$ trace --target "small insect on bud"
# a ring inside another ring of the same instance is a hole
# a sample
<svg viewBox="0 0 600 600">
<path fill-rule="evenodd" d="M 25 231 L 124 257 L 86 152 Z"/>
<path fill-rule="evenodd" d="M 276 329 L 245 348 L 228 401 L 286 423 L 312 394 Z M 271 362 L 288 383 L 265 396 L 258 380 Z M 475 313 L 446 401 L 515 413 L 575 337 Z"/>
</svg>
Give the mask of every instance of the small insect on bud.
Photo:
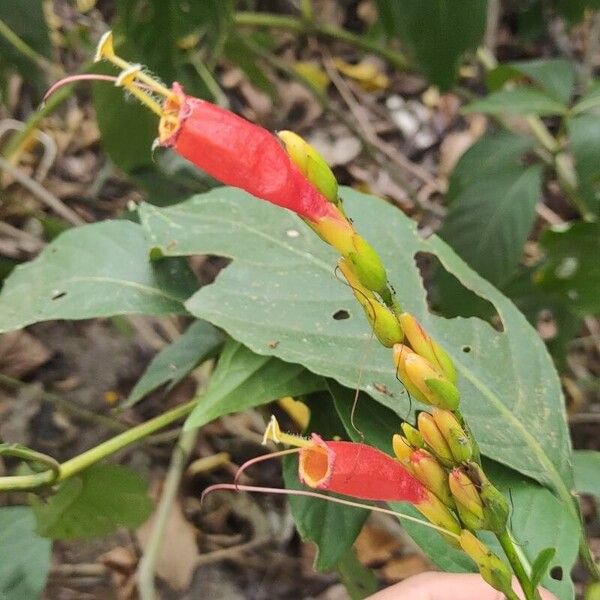
<svg viewBox="0 0 600 600">
<path fill-rule="evenodd" d="M 388 347 L 392 347 L 397 343 L 401 342 L 403 338 L 402 330 L 396 317 L 390 309 L 379 301 L 373 292 L 362 285 L 347 260 L 342 258 L 338 263 L 338 267 L 346 279 L 352 290 L 356 299 L 363 308 L 367 318 L 375 335 L 382 345 Z"/>
<path fill-rule="evenodd" d="M 456 371 L 451 358 L 441 347 L 438 343 L 431 338 L 413 315 L 409 313 L 405 312 L 398 317 L 404 330 L 409 344 L 415 352 L 430 362 L 432 366 L 445 376 L 451 383 L 456 383 Z"/>
<path fill-rule="evenodd" d="M 461 426 L 455 415 L 450 411 L 443 409 L 434 408 L 432 412 L 432 416 L 439 430 L 446 441 L 455 460 L 458 463 L 469 461 L 473 455 L 473 446 L 469 437 Z"/>
<path fill-rule="evenodd" d="M 459 402 L 459 392 L 455 385 L 439 372 L 424 358 L 417 354 L 407 346 L 398 343 L 394 348 L 394 361 L 396 365 L 398 376 L 410 394 L 423 403 L 451 410 L 458 408 Z"/>
<path fill-rule="evenodd" d="M 457 508 L 461 521 L 470 529 L 476 530 L 484 528 L 486 523 L 483 511 L 483 504 L 477 488 L 475 484 L 464 471 L 459 468 L 454 468 L 449 476 L 449 486 Z"/>
<path fill-rule="evenodd" d="M 421 412 L 418 416 L 417 422 L 419 431 L 425 442 L 428 448 L 443 465 L 449 467 L 454 465 L 454 461 L 453 456 L 447 443 L 438 428 L 430 413 Z"/>
<path fill-rule="evenodd" d="M 316 188 L 324 197 L 340 207 L 338 195 L 338 183 L 331 169 L 323 157 L 318 153 L 316 149 L 309 144 L 301 137 L 295 133 L 290 131 L 279 131 L 277 136 L 283 144 L 292 161 L 300 171 Z"/>
<path fill-rule="evenodd" d="M 450 490 L 448 480 L 448 475 L 446 471 L 436 459 L 426 450 L 419 449 L 412 452 L 410 456 L 410 461 L 415 477 L 441 500 L 447 507 L 454 508 L 455 506 Z"/>
<path fill-rule="evenodd" d="M 512 576 L 509 567 L 496 555 L 487 548 L 474 534 L 467 530 L 463 530 L 460 535 L 460 545 L 463 550 L 477 565 L 481 575 L 484 580 L 495 589 L 499 591 L 508 598 L 514 598 L 515 596 L 512 587 Z"/>
</svg>

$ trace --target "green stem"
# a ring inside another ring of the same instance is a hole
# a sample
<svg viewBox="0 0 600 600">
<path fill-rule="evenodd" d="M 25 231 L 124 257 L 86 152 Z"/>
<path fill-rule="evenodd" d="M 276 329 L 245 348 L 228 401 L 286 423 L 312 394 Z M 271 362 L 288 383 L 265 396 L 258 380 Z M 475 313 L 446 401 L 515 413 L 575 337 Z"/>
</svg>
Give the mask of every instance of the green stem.
<svg viewBox="0 0 600 600">
<path fill-rule="evenodd" d="M 156 595 L 154 581 L 155 577 L 156 565 L 162 545 L 168 519 L 179 488 L 184 468 L 195 446 L 198 433 L 197 429 L 182 431 L 172 456 L 171 463 L 163 487 L 162 494 L 155 513 L 154 524 L 142 558 L 139 563 L 137 571 L 138 590 L 141 600 L 156 600 Z"/>
<path fill-rule="evenodd" d="M 29 462 L 35 462 L 44 465 L 54 473 L 54 479 L 57 479 L 60 473 L 60 463 L 53 458 L 47 455 L 18 444 L 0 444 L 0 456 L 4 455 L 9 456 L 17 457 Z"/>
<path fill-rule="evenodd" d="M 539 596 L 532 586 L 528 575 L 517 551 L 515 547 L 512 539 L 507 529 L 505 529 L 502 533 L 496 535 L 521 586 L 526 600 L 538 600 Z"/>
<path fill-rule="evenodd" d="M 197 404 L 197 398 L 185 404 L 179 406 L 144 423 L 130 429 L 71 459 L 61 464 L 59 475 L 56 479 L 52 470 L 30 475 L 0 477 L 0 491 L 33 490 L 46 485 L 55 481 L 61 482 L 75 475 L 96 463 L 126 447 L 139 441 L 189 414 Z"/>
<path fill-rule="evenodd" d="M 327 37 L 348 43 L 364 51 L 373 53 L 387 60 L 391 65 L 400 70 L 406 70 L 409 64 L 405 56 L 398 52 L 373 42 L 366 38 L 357 35 L 338 27 L 313 21 L 309 23 L 305 20 L 294 17 L 267 13 L 246 12 L 242 11 L 235 14 L 234 20 L 236 25 L 240 26 L 263 27 L 269 27 L 291 31 L 303 34 L 313 34 L 318 36 Z"/>
<path fill-rule="evenodd" d="M 10 27 L 6 22 L 0 19 L 0 35 L 17 51 L 40 68 L 49 71 L 62 74 L 62 70 L 36 51 L 18 36 Z"/>
</svg>

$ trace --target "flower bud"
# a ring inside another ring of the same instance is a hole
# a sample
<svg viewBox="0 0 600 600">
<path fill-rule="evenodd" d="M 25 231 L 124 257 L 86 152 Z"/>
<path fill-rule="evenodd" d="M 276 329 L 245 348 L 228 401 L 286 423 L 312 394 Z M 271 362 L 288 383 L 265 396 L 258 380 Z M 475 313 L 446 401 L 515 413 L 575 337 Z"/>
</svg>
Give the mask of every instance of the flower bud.
<svg viewBox="0 0 600 600">
<path fill-rule="evenodd" d="M 404 466 L 410 467 L 410 456 L 413 450 L 407 439 L 402 436 L 398 434 L 394 434 L 392 441 L 393 450 L 396 457 Z"/>
<path fill-rule="evenodd" d="M 322 156 L 309 144 L 305 140 L 295 133 L 290 131 L 281 131 L 276 134 L 283 144 L 292 161 L 299 170 L 315 187 L 321 194 L 331 202 L 339 206 L 338 189 L 338 183 L 331 169 Z"/>
<path fill-rule="evenodd" d="M 448 530 L 456 534 L 460 534 L 461 528 L 457 519 L 451 511 L 429 490 L 426 498 L 414 506 L 432 523 Z M 443 536 L 451 545 L 456 547 L 457 543 L 455 539 L 449 536 Z"/>
<path fill-rule="evenodd" d="M 446 441 L 451 451 L 455 461 L 458 463 L 469 461 L 473 455 L 473 447 L 471 441 L 456 417 L 451 411 L 435 408 L 432 410 L 432 416 L 442 435 Z"/>
<path fill-rule="evenodd" d="M 434 421 L 432 417 L 429 413 L 422 412 L 418 416 L 417 422 L 419 431 L 429 449 L 442 464 L 446 466 L 452 466 L 454 463 L 452 454 L 446 442 Z"/>
<path fill-rule="evenodd" d="M 440 345 L 431 338 L 412 314 L 404 312 L 400 315 L 399 319 L 408 341 L 413 351 L 429 361 L 440 373 L 445 375 L 450 382 L 456 383 L 456 372 L 452 361 L 448 354 L 442 349 Z"/>
<path fill-rule="evenodd" d="M 489 530 L 495 533 L 501 533 L 506 529 L 509 513 L 509 505 L 503 494 L 491 483 L 479 465 L 474 462 L 469 462 L 465 467 L 468 471 L 470 479 L 474 482 L 479 491 L 479 496 L 482 502 L 485 524 L 483 529 Z"/>
<path fill-rule="evenodd" d="M 425 442 L 422 436 L 418 430 L 407 422 L 402 422 L 401 427 L 402 431 L 411 446 L 416 449 L 421 448 L 425 448 Z"/>
<path fill-rule="evenodd" d="M 375 335 L 382 345 L 388 347 L 392 347 L 403 340 L 403 333 L 399 323 L 395 315 L 375 297 L 374 293 L 366 288 L 361 284 L 347 260 L 342 258 L 337 264 L 349 284 L 357 300 L 362 307 L 365 313 Z"/>
<path fill-rule="evenodd" d="M 381 294 L 387 289 L 387 275 L 380 257 L 371 245 L 362 237 L 356 232 L 352 239 L 353 247 L 344 257 L 348 260 L 360 282 L 368 289 Z"/>
<path fill-rule="evenodd" d="M 512 588 L 512 575 L 510 570 L 506 564 L 496 555 L 489 550 L 474 534 L 467 530 L 463 530 L 460 535 L 460 545 L 463 550 L 477 565 L 481 575 L 484 580 L 495 589 L 499 591 L 507 597 L 514 597 L 514 592 Z"/>
<path fill-rule="evenodd" d="M 412 471 L 416 478 L 432 492 L 447 506 L 454 508 L 454 502 L 449 487 L 448 480 L 448 476 L 445 470 L 427 450 L 419 449 L 412 452 L 410 456 L 410 462 L 412 467 Z"/>
<path fill-rule="evenodd" d="M 485 528 L 485 519 L 483 511 L 483 503 L 480 497 L 479 492 L 475 484 L 464 471 L 459 468 L 454 468 L 450 474 L 449 479 L 449 486 L 457 508 L 461 521 L 470 529 L 476 530 Z"/>
<path fill-rule="evenodd" d="M 405 345 L 397 344 L 394 348 L 394 361 L 397 367 L 398 375 L 410 394 L 423 403 L 455 411 L 459 403 L 459 390 L 445 376 L 441 374 L 424 358 L 414 352 Z"/>
</svg>

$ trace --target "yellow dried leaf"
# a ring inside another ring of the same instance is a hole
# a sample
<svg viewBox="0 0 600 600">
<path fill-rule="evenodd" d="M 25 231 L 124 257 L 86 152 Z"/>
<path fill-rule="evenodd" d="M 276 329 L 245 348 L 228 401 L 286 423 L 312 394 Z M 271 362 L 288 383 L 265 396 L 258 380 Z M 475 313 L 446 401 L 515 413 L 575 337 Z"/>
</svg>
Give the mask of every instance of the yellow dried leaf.
<svg viewBox="0 0 600 600">
<path fill-rule="evenodd" d="M 327 74 L 317 63 L 309 61 L 300 61 L 294 64 L 294 70 L 300 75 L 309 81 L 316 88 L 323 92 L 325 91 L 330 82 L 330 80 Z"/>
<path fill-rule="evenodd" d="M 348 63 L 341 59 L 334 59 L 333 63 L 337 70 L 356 81 L 367 91 L 374 91 L 387 89 L 390 84 L 389 77 L 373 62 L 368 60 L 364 60 L 355 65 Z"/>
</svg>

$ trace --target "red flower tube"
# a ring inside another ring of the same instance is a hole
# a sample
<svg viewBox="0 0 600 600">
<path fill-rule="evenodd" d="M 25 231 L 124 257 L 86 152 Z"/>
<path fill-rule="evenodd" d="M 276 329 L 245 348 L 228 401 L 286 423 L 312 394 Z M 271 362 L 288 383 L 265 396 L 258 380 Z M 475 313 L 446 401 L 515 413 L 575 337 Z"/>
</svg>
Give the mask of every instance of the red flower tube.
<svg viewBox="0 0 600 600">
<path fill-rule="evenodd" d="M 404 501 L 417 505 L 426 500 L 428 496 L 426 488 L 400 463 L 388 455 L 375 448 L 365 444 L 345 441 L 324 441 L 320 436 L 313 434 L 309 445 L 301 448 L 299 462 L 299 477 L 301 482 L 313 488 L 330 491 L 365 500 L 388 501 Z"/>
<path fill-rule="evenodd" d="M 336 212 L 330 203 L 305 177 L 291 161 L 289 156 L 278 140 L 268 131 L 227 110 L 203 100 L 186 95 L 180 85 L 175 83 L 170 97 L 165 100 L 162 107 L 163 113 L 159 128 L 161 145 L 173 148 L 176 152 L 219 181 L 242 189 L 257 197 L 289 209 L 314 222 Z"/>
</svg>

